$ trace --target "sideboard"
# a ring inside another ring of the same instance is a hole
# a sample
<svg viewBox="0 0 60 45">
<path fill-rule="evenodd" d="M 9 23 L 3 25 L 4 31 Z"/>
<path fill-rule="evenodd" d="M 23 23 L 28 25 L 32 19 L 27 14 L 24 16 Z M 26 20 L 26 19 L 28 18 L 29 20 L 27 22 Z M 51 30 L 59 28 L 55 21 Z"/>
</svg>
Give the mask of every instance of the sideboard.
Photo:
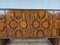
<svg viewBox="0 0 60 45">
<path fill-rule="evenodd" d="M 3 11 L 5 13 L 1 14 L 0 15 L 0 45 L 5 45 L 7 41 L 8 41 L 12 38 L 48 38 L 51 42 L 53 45 L 59 45 L 60 39 L 60 10 L 46 9 L 0 9 L 0 11 Z"/>
</svg>

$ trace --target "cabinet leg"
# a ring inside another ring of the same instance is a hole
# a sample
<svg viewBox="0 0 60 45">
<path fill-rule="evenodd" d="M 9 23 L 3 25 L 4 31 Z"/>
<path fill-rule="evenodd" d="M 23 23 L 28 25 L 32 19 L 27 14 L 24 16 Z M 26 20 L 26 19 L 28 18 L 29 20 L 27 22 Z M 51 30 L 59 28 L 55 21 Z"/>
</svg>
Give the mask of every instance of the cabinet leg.
<svg viewBox="0 0 60 45">
<path fill-rule="evenodd" d="M 59 42 L 60 44 L 60 38 L 48 38 L 53 45 L 60 45 Z"/>
<path fill-rule="evenodd" d="M 0 45 L 6 45 L 6 44 L 8 40 L 6 39 L 0 39 Z"/>
</svg>

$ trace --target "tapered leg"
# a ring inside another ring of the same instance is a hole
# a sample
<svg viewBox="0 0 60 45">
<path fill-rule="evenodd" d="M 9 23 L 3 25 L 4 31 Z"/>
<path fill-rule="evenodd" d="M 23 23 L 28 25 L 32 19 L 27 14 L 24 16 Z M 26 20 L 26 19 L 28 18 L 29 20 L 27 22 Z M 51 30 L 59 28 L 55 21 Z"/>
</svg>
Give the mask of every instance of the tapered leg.
<svg viewBox="0 0 60 45">
<path fill-rule="evenodd" d="M 6 44 L 8 40 L 6 39 L 0 39 L 0 45 L 6 45 Z"/>
<path fill-rule="evenodd" d="M 60 44 L 60 38 L 49 38 L 49 39 L 53 45 L 60 45 L 59 42 Z"/>
</svg>

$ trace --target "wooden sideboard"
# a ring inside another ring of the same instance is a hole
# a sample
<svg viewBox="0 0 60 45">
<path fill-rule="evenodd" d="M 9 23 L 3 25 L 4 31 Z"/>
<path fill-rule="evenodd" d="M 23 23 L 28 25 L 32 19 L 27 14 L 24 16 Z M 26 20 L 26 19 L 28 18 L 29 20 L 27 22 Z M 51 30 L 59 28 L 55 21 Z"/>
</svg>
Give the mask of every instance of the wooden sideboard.
<svg viewBox="0 0 60 45">
<path fill-rule="evenodd" d="M 7 40 L 12 38 L 48 38 L 53 43 L 53 45 L 59 45 L 59 42 L 60 42 L 60 12 L 58 10 L 56 11 L 55 10 L 46 10 L 46 9 L 4 9 L 4 10 L 3 9 L 0 9 L 4 11 L 4 14 L 0 14 L 0 45 L 5 45 L 5 42 L 7 42 Z M 57 11 L 58 11 L 58 12 Z M 56 12 L 57 12 L 57 13 Z"/>
</svg>

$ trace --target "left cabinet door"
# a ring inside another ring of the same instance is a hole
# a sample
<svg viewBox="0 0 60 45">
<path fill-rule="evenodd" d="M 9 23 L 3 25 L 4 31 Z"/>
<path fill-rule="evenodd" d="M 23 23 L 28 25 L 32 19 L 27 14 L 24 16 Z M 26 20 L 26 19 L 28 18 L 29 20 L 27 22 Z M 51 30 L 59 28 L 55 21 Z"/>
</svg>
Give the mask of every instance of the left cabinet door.
<svg viewBox="0 0 60 45">
<path fill-rule="evenodd" d="M 6 25 L 6 16 L 4 12 L 4 10 L 0 10 L 0 40 L 2 38 L 6 38 L 7 36 Z"/>
</svg>

